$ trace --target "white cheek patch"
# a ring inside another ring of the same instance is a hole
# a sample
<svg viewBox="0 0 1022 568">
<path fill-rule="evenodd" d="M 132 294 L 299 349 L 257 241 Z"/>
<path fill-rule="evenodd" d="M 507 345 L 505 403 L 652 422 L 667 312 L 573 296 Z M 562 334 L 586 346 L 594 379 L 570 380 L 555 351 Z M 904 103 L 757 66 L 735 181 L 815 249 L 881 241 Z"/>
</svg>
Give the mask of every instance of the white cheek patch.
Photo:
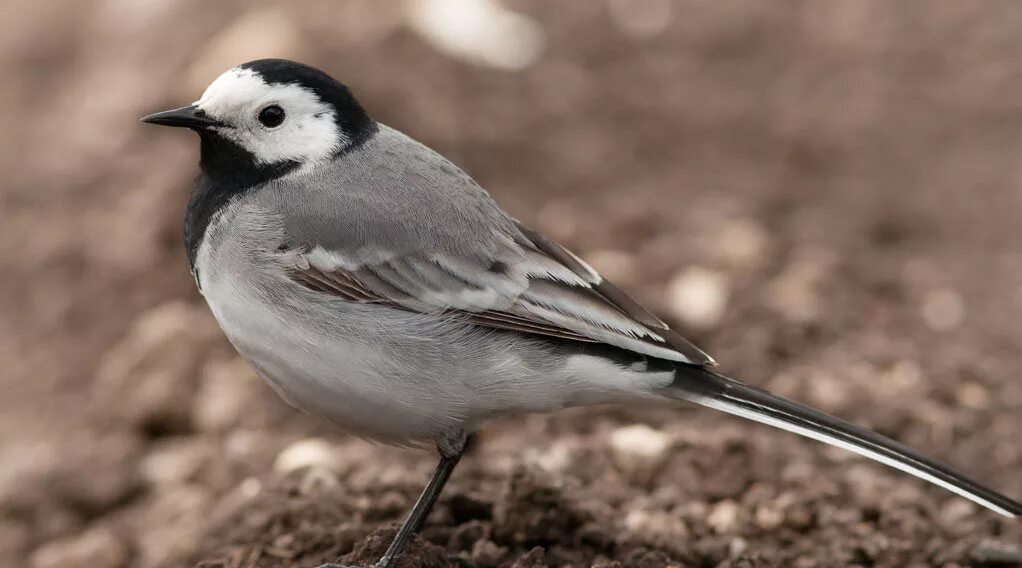
<svg viewBox="0 0 1022 568">
<path fill-rule="evenodd" d="M 259 164 L 270 164 L 291 161 L 307 164 L 321 161 L 330 157 L 350 142 L 342 133 L 336 122 L 334 109 L 323 101 L 311 90 L 296 84 L 267 84 L 258 73 L 248 69 L 234 68 L 224 73 L 211 84 L 195 104 L 211 117 L 225 122 L 228 126 L 219 129 L 218 134 L 238 144 L 253 154 Z M 285 111 L 285 119 L 278 127 L 267 128 L 258 121 L 258 114 L 263 108 L 274 103 Z"/>
</svg>

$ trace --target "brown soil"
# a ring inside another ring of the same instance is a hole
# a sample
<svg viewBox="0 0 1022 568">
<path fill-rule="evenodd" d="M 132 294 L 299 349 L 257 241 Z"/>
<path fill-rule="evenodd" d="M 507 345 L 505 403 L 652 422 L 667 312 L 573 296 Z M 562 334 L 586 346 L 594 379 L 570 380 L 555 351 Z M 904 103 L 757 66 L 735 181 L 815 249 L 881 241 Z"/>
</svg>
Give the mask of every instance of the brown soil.
<svg viewBox="0 0 1022 568">
<path fill-rule="evenodd" d="M 270 53 L 308 60 L 349 82 L 378 118 L 423 140 L 464 166 L 514 214 L 562 241 L 684 329 L 732 374 L 857 421 L 949 461 L 1015 497 L 1022 496 L 1022 222 L 1022 12 L 1000 2 L 941 3 L 869 1 L 841 3 L 513 1 L 512 7 L 538 20 L 548 45 L 538 62 L 519 73 L 490 69 L 445 57 L 405 25 L 402 4 L 355 0 L 340 8 L 318 0 L 280 5 L 179 0 L 172 2 L 34 2 L 11 7 L 0 21 L 0 125 L 0 272 L 0 565 L 16 567 L 311 567 L 340 556 L 365 566 L 380 554 L 433 466 L 432 454 L 368 444 L 330 430 L 280 403 L 227 346 L 190 282 L 178 233 L 196 158 L 195 139 L 136 124 L 141 114 L 193 100 L 209 80 L 231 64 Z M 1022 528 L 952 495 L 846 453 L 705 410 L 597 408 L 499 420 L 482 432 L 402 566 L 451 566 L 449 554 L 486 567 L 1022 566 Z M 727 293 L 723 312 L 692 313 L 694 290 Z M 614 444 L 627 434 L 653 443 L 647 456 Z M 656 14 L 666 4 L 671 20 L 659 31 Z"/>
</svg>

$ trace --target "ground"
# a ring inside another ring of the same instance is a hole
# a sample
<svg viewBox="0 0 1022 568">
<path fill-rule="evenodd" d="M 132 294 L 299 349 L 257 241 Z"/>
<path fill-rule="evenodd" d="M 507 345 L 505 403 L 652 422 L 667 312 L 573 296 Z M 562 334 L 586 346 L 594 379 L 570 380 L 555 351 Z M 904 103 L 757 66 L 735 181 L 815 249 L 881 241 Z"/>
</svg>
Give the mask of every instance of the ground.
<svg viewBox="0 0 1022 568">
<path fill-rule="evenodd" d="M 451 56 L 414 21 L 415 2 L 202 3 L 197 0 L 151 3 L 106 1 L 25 4 L 6 11 L 0 40 L 1 100 L 0 223 L 0 565 L 22 567 L 311 567 L 338 557 L 366 565 L 379 555 L 435 463 L 431 452 L 376 446 L 334 431 L 278 401 L 227 345 L 190 281 L 179 232 L 197 156 L 192 136 L 137 124 L 144 113 L 189 103 L 223 68 L 257 56 L 280 55 L 316 63 L 350 84 L 376 117 L 434 146 L 470 172 L 513 214 L 562 241 L 717 357 L 724 371 L 886 433 L 959 467 L 1012 496 L 1022 497 L 1022 247 L 1022 12 L 1003 2 L 810 3 L 516 0 L 508 5 L 532 21 L 497 52 L 531 44 L 536 52 L 505 59 Z M 496 420 L 482 432 L 401 566 L 448 566 L 450 554 L 486 567 L 1022 566 L 1021 525 L 883 466 L 777 431 L 699 408 L 607 408 Z"/>
</svg>

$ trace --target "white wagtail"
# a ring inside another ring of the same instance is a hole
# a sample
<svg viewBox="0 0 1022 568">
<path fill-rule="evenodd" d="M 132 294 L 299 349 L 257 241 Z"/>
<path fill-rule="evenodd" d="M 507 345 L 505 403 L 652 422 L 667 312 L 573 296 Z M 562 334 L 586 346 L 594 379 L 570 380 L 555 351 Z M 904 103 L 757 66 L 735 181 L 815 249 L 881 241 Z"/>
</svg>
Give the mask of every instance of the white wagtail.
<svg viewBox="0 0 1022 568">
<path fill-rule="evenodd" d="M 1022 516 L 1022 505 L 893 440 L 717 373 L 712 359 L 566 249 L 507 215 L 469 175 L 431 149 L 369 117 L 347 87 L 315 68 L 285 60 L 258 60 L 230 69 L 214 81 L 195 104 L 145 117 L 144 122 L 193 129 L 201 139 L 200 176 L 189 203 L 184 224 L 185 243 L 195 281 L 229 340 L 288 403 L 366 438 L 399 445 L 435 444 L 441 457 L 433 476 L 377 567 L 391 567 L 424 521 L 473 433 L 490 417 L 601 403 L 645 400 L 688 401 L 775 426 L 852 451 L 925 479 L 1006 516 Z"/>
</svg>

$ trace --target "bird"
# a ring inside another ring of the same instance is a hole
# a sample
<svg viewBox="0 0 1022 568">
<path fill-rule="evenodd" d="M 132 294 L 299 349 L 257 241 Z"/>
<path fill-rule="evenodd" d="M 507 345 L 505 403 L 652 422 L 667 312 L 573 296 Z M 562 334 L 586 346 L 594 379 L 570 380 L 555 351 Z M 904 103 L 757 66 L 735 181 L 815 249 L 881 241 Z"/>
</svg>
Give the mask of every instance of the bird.
<svg viewBox="0 0 1022 568">
<path fill-rule="evenodd" d="M 993 511 L 1014 518 L 1022 517 L 1022 504 L 897 441 L 722 374 L 716 361 L 566 248 L 506 213 L 474 179 L 438 152 L 371 117 L 347 86 L 317 68 L 285 59 L 260 59 L 235 66 L 217 77 L 194 104 L 143 117 L 145 123 L 191 129 L 200 139 L 199 175 L 184 218 L 184 244 L 194 281 L 230 343 L 283 400 L 299 409 L 358 436 L 381 443 L 437 449 L 440 461 L 376 568 L 392 568 L 424 522 L 473 435 L 491 418 L 605 403 L 693 403 L 763 423 L 849 450 L 936 484 Z M 319 568 L 339 568 L 341 559 Z"/>
</svg>

